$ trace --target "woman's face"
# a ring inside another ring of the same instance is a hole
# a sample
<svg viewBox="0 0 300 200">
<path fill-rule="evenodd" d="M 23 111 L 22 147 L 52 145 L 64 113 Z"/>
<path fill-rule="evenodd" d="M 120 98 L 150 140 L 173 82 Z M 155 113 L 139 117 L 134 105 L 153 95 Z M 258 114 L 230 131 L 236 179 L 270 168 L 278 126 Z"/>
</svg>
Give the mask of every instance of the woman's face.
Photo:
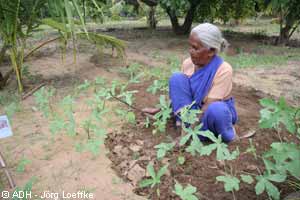
<svg viewBox="0 0 300 200">
<path fill-rule="evenodd" d="M 212 57 L 214 56 L 215 52 L 216 51 L 206 48 L 196 36 L 195 34 L 191 34 L 189 38 L 189 51 L 191 59 L 194 65 L 202 67 L 203 66 L 209 63 Z"/>
</svg>

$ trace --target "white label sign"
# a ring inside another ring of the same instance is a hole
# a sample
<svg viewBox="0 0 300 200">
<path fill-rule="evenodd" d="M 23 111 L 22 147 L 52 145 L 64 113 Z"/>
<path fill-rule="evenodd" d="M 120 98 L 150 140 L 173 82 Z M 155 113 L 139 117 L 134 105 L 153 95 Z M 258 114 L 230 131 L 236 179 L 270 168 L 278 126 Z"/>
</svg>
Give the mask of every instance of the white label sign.
<svg viewBox="0 0 300 200">
<path fill-rule="evenodd" d="M 1 117 L 0 115 L 0 139 L 3 138 L 5 138 L 13 135 L 9 122 L 9 121 L 6 115 L 2 115 Z"/>
</svg>

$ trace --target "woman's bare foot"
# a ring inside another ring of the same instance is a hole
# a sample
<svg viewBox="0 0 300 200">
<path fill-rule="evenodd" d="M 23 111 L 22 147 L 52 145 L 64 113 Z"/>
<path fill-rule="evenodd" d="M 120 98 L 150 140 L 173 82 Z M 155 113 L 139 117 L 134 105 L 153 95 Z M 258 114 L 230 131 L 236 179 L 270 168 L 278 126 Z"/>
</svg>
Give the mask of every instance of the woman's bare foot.
<svg viewBox="0 0 300 200">
<path fill-rule="evenodd" d="M 145 107 L 147 108 L 143 108 L 142 111 L 143 113 L 147 113 L 153 115 L 154 115 L 160 111 L 162 109 L 157 108 L 153 108 Z"/>
</svg>

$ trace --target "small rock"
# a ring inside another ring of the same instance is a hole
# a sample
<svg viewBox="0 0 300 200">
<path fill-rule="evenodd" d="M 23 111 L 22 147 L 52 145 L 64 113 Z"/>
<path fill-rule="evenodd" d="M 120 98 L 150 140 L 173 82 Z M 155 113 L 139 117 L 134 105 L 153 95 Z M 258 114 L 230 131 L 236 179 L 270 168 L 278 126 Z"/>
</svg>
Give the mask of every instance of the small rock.
<svg viewBox="0 0 300 200">
<path fill-rule="evenodd" d="M 247 170 L 255 171 L 257 168 L 257 166 L 253 165 L 248 165 L 247 168 Z"/>
<path fill-rule="evenodd" d="M 118 145 L 114 147 L 113 152 L 119 155 L 120 154 L 123 147 L 120 145 Z"/>
<path fill-rule="evenodd" d="M 132 183 L 136 186 L 139 181 L 144 177 L 145 173 L 145 169 L 144 169 L 137 164 L 128 172 L 128 174 L 127 178 L 132 181 Z"/>
<path fill-rule="evenodd" d="M 129 149 L 125 147 L 121 150 L 122 155 L 125 156 L 129 155 L 130 153 Z"/>
<path fill-rule="evenodd" d="M 134 145 L 130 145 L 129 149 L 130 147 L 130 151 L 131 149 L 133 152 L 137 152 L 141 150 L 142 148 L 143 147 L 138 145 L 132 144 Z"/>
<path fill-rule="evenodd" d="M 123 171 L 125 168 L 125 172 L 129 167 L 129 165 L 128 161 L 124 160 L 126 161 L 122 161 L 118 166 L 119 169 Z"/>
<path fill-rule="evenodd" d="M 141 145 L 139 146 L 143 146 L 144 145 L 144 141 L 140 140 L 136 140 L 136 144 Z"/>
</svg>

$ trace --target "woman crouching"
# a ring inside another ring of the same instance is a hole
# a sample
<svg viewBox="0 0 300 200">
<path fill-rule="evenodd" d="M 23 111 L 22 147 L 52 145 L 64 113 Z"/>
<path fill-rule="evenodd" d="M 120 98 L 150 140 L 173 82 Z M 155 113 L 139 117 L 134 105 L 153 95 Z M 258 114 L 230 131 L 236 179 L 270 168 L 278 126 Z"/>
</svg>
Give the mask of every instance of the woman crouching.
<svg viewBox="0 0 300 200">
<path fill-rule="evenodd" d="M 229 142 L 235 139 L 236 135 L 234 125 L 237 121 L 237 114 L 234 103 L 234 99 L 231 94 L 232 90 L 232 67 L 220 57 L 217 54 L 227 48 L 227 41 L 223 38 L 219 29 L 214 25 L 207 23 L 199 25 L 192 29 L 189 38 L 189 51 L 190 57 L 185 60 L 182 65 L 182 72 L 175 73 L 170 77 L 169 84 L 169 95 L 171 102 L 173 114 L 176 116 L 176 125 L 181 127 L 180 112 L 182 108 L 193 103 L 192 109 L 199 109 L 202 111 L 202 115 L 199 120 L 202 124 L 202 130 L 209 130 L 217 136 L 220 134 L 224 142 Z M 154 113 L 158 110 L 144 109 L 145 112 Z M 206 137 L 200 137 L 201 140 L 206 140 Z"/>
</svg>

